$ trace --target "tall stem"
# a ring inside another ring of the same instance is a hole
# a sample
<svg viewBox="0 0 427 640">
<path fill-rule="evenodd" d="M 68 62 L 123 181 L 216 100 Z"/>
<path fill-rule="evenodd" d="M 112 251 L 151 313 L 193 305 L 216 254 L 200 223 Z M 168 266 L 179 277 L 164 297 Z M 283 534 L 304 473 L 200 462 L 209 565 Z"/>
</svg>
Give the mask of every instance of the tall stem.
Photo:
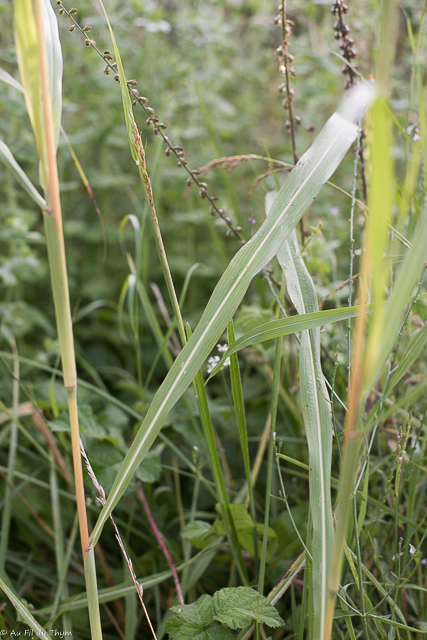
<svg viewBox="0 0 427 640">
<path fill-rule="evenodd" d="M 97 591 L 96 574 L 93 549 L 89 549 L 89 541 L 82 468 L 79 441 L 79 429 L 77 399 L 77 377 L 72 324 L 65 253 L 59 185 L 56 157 L 56 151 L 49 80 L 49 69 L 45 45 L 42 6 L 42 0 L 34 0 L 34 9 L 37 32 L 39 66 L 46 154 L 47 191 L 46 195 L 47 205 L 44 215 L 50 269 L 57 326 L 64 378 L 64 385 L 67 391 L 69 412 L 73 460 L 80 534 L 84 563 L 86 584 L 89 606 L 89 614 L 92 638 L 98 639 L 102 638 Z"/>
</svg>

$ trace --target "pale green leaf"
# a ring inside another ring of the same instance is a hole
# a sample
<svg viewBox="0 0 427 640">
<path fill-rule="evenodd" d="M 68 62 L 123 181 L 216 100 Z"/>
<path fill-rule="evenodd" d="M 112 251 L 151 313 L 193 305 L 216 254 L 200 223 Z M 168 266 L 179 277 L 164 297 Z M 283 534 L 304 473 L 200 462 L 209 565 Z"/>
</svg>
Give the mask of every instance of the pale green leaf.
<svg viewBox="0 0 427 640">
<path fill-rule="evenodd" d="M 4 82 L 8 84 L 17 90 L 23 93 L 25 92 L 25 90 L 22 84 L 14 78 L 7 72 L 4 69 L 0 68 L 0 81 Z"/>
<path fill-rule="evenodd" d="M 207 356 L 218 341 L 245 294 L 253 277 L 269 263 L 308 207 L 316 197 L 322 186 L 336 169 L 358 133 L 356 125 L 341 114 L 334 113 L 307 152 L 301 157 L 278 194 L 269 216 L 252 239 L 243 246 L 230 263 L 214 291 L 198 325 L 193 334 L 176 359 L 153 401 L 125 459 L 92 533 L 91 540 L 96 543 L 104 523 L 124 492 L 139 464 L 153 443 L 168 413 L 195 377 Z"/>
<path fill-rule="evenodd" d="M 332 424 L 331 407 L 321 365 L 320 354 L 320 329 L 319 327 L 301 332 L 300 353 L 300 389 L 303 418 L 307 437 L 309 456 L 309 478 L 310 502 L 313 531 L 312 545 L 313 567 L 313 583 L 312 588 L 314 612 L 314 636 L 320 636 L 324 628 L 328 596 L 328 568 L 330 564 L 334 537 L 330 491 L 332 447 Z M 293 303 L 299 314 L 318 312 L 317 296 L 314 284 L 301 255 L 295 229 L 277 253 L 277 258 L 286 278 L 287 289 Z"/>
<path fill-rule="evenodd" d="M 56 15 L 51 5 L 50 0 L 43 0 L 42 5 L 42 9 L 44 29 L 44 37 L 49 69 L 49 77 L 50 95 L 52 106 L 52 114 L 55 139 L 55 145 L 58 145 L 61 121 L 62 109 L 62 85 L 63 65 L 62 50 L 59 36 L 58 23 Z"/>
<path fill-rule="evenodd" d="M 16 179 L 27 192 L 36 204 L 43 210 L 46 206 L 46 201 L 37 190 L 31 181 L 15 159 L 8 146 L 0 139 L 0 158 L 12 173 Z"/>
<path fill-rule="evenodd" d="M 40 181 L 45 192 L 47 187 L 47 165 L 46 146 L 44 134 L 44 127 L 41 98 L 41 87 L 39 69 L 38 46 L 38 38 L 32 0 L 14 0 L 14 16 L 15 44 L 21 81 L 24 88 L 24 95 L 28 113 L 35 137 L 40 163 Z"/>
</svg>

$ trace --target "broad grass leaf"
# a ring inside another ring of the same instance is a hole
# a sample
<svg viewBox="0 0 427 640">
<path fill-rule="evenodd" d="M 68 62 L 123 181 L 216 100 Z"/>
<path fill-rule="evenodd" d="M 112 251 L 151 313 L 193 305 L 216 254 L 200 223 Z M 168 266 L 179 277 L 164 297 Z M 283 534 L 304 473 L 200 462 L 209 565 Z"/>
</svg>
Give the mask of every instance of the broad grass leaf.
<svg viewBox="0 0 427 640">
<path fill-rule="evenodd" d="M 55 142 L 57 148 L 59 138 L 62 112 L 62 86 L 63 66 L 62 49 L 59 37 L 58 22 L 54 11 L 49 0 L 42 0 L 42 7 L 45 44 L 49 68 L 49 75 L 50 95 L 52 106 L 52 113 Z"/>
<path fill-rule="evenodd" d="M 328 569 L 331 558 L 334 536 L 330 491 L 331 481 L 332 437 L 332 422 L 331 407 L 321 365 L 320 352 L 320 327 L 302 331 L 300 346 L 300 391 L 303 417 L 307 438 L 309 454 L 309 481 L 311 514 L 313 527 L 312 549 L 313 563 L 313 574 L 312 587 L 314 612 L 313 633 L 319 638 L 324 627 L 328 597 Z M 277 253 L 277 258 L 286 278 L 287 288 L 292 301 L 299 314 L 318 312 L 317 296 L 314 284 L 301 255 L 295 229 Z"/>
<path fill-rule="evenodd" d="M 97 542 L 104 523 L 125 490 L 136 469 L 153 443 L 169 411 L 181 396 L 192 381 L 234 314 L 255 275 L 269 263 L 308 207 L 337 167 L 357 135 L 357 128 L 354 122 L 335 112 L 328 121 L 308 151 L 301 157 L 278 194 L 267 219 L 249 242 L 243 246 L 229 264 L 213 293 L 193 334 L 174 362 L 162 385 L 156 394 L 122 466 L 92 533 L 91 542 Z"/>
<path fill-rule="evenodd" d="M 41 97 L 41 89 L 39 69 L 38 38 L 32 0 L 14 0 L 14 18 L 15 40 L 20 75 L 23 87 L 27 109 L 35 136 L 41 168 L 40 175 L 40 180 L 45 192 L 47 187 L 47 160 Z M 42 5 L 45 43 L 49 67 L 50 94 L 52 105 L 52 113 L 54 128 L 55 143 L 58 143 L 62 106 L 62 53 L 56 16 L 48 0 L 43 0 Z"/>
<path fill-rule="evenodd" d="M 225 588 L 218 591 L 213 595 L 214 611 L 214 619 L 226 625 L 234 630 L 245 627 L 252 622 L 256 620 L 273 628 L 283 626 L 284 622 L 273 605 L 271 605 L 267 598 L 261 595 L 254 590 L 248 587 L 239 587 L 235 588 Z"/>
<path fill-rule="evenodd" d="M 45 172 L 46 168 L 46 150 L 41 98 L 41 91 L 38 56 L 38 38 L 32 0 L 14 0 L 14 24 L 15 42 L 20 78 L 25 91 L 24 95 L 28 113 L 35 137 L 40 161 L 43 168 L 41 179 L 42 186 L 46 191 L 47 184 Z"/>
</svg>

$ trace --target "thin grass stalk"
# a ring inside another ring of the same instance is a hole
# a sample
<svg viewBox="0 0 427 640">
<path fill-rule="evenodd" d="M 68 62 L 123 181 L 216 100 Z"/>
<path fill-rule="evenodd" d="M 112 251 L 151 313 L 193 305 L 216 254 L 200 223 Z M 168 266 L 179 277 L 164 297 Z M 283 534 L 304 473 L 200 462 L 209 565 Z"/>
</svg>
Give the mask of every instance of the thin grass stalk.
<svg viewBox="0 0 427 640">
<path fill-rule="evenodd" d="M 247 484 L 250 509 L 253 525 L 254 555 L 255 567 L 258 568 L 258 546 L 256 526 L 256 513 L 252 482 L 246 421 L 245 414 L 243 393 L 237 354 L 233 354 L 230 358 L 230 374 L 236 420 L 239 432 Z M 229 346 L 235 342 L 234 324 L 231 320 L 227 329 Z"/>
<path fill-rule="evenodd" d="M 354 214 L 356 199 L 356 191 L 359 155 L 360 151 L 361 135 L 362 131 L 359 125 L 359 131 L 357 139 L 357 147 L 354 159 L 353 184 L 351 198 L 350 221 L 350 259 L 349 282 L 349 289 L 348 306 L 351 307 L 353 302 L 353 277 L 354 255 Z M 348 387 L 350 387 L 351 379 L 351 320 L 349 317 L 347 324 L 347 338 L 348 360 Z"/>
<path fill-rule="evenodd" d="M 221 509 L 221 513 L 225 528 L 231 543 L 231 552 L 236 564 L 241 579 L 244 585 L 248 585 L 249 581 L 246 566 L 243 560 L 240 543 L 238 537 L 228 498 L 216 444 L 215 436 L 209 410 L 208 402 L 202 373 L 200 370 L 194 379 L 194 387 L 207 443 L 208 453 L 214 478 Z M 188 339 L 191 335 L 190 330 L 188 326 Z"/>
<path fill-rule="evenodd" d="M 265 501 L 265 508 L 264 529 L 261 552 L 258 580 L 258 590 L 263 596 L 264 588 L 268 535 L 270 512 L 271 493 L 273 466 L 273 462 L 275 442 L 274 443 L 279 393 L 279 389 L 281 382 L 282 344 L 283 340 L 279 337 L 276 341 L 275 350 L 274 367 L 273 384 L 271 400 L 271 419 L 269 437 L 268 459 L 267 466 L 267 477 Z M 283 292 L 284 281 L 282 278 L 282 294 Z"/>
<path fill-rule="evenodd" d="M 178 575 L 175 563 L 173 561 L 171 554 L 163 540 L 163 539 L 151 512 L 145 493 L 144 488 L 142 483 L 138 483 L 138 494 L 142 503 L 152 530 L 154 535 L 171 570 L 175 584 L 176 593 L 179 604 L 184 605 L 184 600 L 180 581 Z"/>
<path fill-rule="evenodd" d="M 47 207 L 44 216 L 55 310 L 64 376 L 64 385 L 67 392 L 69 411 L 75 483 L 81 542 L 84 562 L 86 585 L 88 595 L 90 623 L 93 640 L 102 638 L 97 591 L 96 573 L 93 548 L 89 548 L 89 540 L 79 439 L 79 427 L 77 401 L 77 376 L 75 360 L 74 346 L 64 242 L 58 174 L 56 159 L 56 144 L 53 126 L 52 105 L 50 93 L 48 60 L 45 46 L 42 7 L 42 0 L 34 0 L 34 9 L 38 40 L 38 54 L 46 152 L 47 194 Z"/>
<path fill-rule="evenodd" d="M 62 596 L 67 597 L 68 593 L 67 583 L 63 584 L 61 591 L 59 588 L 61 577 L 66 572 L 64 550 L 63 528 L 60 497 L 58 490 L 58 483 L 54 455 L 52 451 L 50 453 L 50 478 L 53 525 L 55 536 L 54 541 L 58 583 L 58 587 L 52 607 L 50 616 L 54 617 L 58 608 L 59 601 Z M 64 630 L 72 633 L 71 618 L 66 612 L 63 616 L 63 626 Z"/>
<path fill-rule="evenodd" d="M 10 429 L 7 476 L 8 480 L 13 484 L 15 471 L 18 442 L 18 426 L 17 422 L 18 416 L 20 368 L 16 343 L 15 339 L 13 335 L 9 335 L 9 339 L 12 352 L 14 356 L 13 363 L 12 405 L 11 425 Z M 0 569 L 4 570 L 6 560 L 11 520 L 13 492 L 10 485 L 6 483 L 2 521 L 2 532 L 0 544 Z"/>
<path fill-rule="evenodd" d="M 384 330 L 385 315 L 382 303 L 386 281 L 386 272 L 382 262 L 392 200 L 392 165 L 390 152 L 391 134 L 390 120 L 385 100 L 388 93 L 392 50 L 389 43 L 393 41 L 394 1 L 382 0 L 380 50 L 378 61 L 378 80 L 380 95 L 373 106 L 372 111 L 374 137 L 372 147 L 372 186 L 370 194 L 370 214 L 366 238 L 366 251 L 363 258 L 359 283 L 359 313 L 356 320 L 354 346 L 354 353 L 349 394 L 348 409 L 346 416 L 340 484 L 338 495 L 338 502 L 334 560 L 330 563 L 329 594 L 324 632 L 324 640 L 331 638 L 336 595 L 339 591 L 343 564 L 345 543 L 351 511 L 351 501 L 355 499 L 354 492 L 354 478 L 361 440 L 364 432 L 360 422 L 364 396 L 371 381 L 381 359 L 381 334 Z M 366 340 L 367 317 L 365 313 L 371 280 L 373 274 L 374 304 L 374 315 L 368 340 Z"/>
<path fill-rule="evenodd" d="M 157 217 L 151 183 L 146 166 L 145 152 L 138 129 L 133 116 L 128 87 L 122 64 L 120 55 L 109 19 L 102 0 L 99 0 L 101 6 L 107 22 L 117 62 L 123 105 L 128 131 L 132 155 L 137 165 L 141 181 L 143 186 L 150 215 L 151 223 L 157 249 L 170 300 L 177 323 L 182 345 L 186 344 L 186 335 L 179 304 L 169 266 Z"/>
</svg>

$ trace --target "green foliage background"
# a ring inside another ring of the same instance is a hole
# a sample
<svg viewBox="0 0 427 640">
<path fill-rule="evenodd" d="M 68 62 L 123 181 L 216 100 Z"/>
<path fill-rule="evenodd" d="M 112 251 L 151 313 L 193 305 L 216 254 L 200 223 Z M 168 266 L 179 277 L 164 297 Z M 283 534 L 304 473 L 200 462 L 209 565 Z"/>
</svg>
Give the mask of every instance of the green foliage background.
<svg viewBox="0 0 427 640">
<path fill-rule="evenodd" d="M 91 185 L 103 217 L 100 223 L 63 138 L 59 147 L 59 170 L 79 376 L 87 385 L 79 389 L 82 438 L 96 474 L 107 493 L 139 422 L 168 369 L 154 339 L 146 308 L 130 304 L 123 288 L 132 262 L 140 251 L 142 269 L 140 274 L 163 334 L 168 331 L 150 284 L 155 282 L 167 300 L 138 175 L 130 155 L 119 89 L 112 76 L 103 74 L 103 62 L 76 32 L 70 33 L 68 19 L 59 17 L 64 59 L 63 126 Z M 279 27 L 274 26 L 275 1 L 214 0 L 106 2 L 128 78 L 137 78 L 140 93 L 148 97 L 175 144 L 184 144 L 190 168 L 202 167 L 217 157 L 256 154 L 292 163 L 292 151 L 277 87 L 281 80 L 274 52 L 281 40 Z M 32 401 L 42 410 L 69 465 L 67 401 L 59 379 L 38 366 L 58 367 L 59 358 L 41 217 L 7 171 L 0 168 L 0 315 L 2 351 L 10 352 L 10 334 L 15 337 L 20 357 L 20 402 Z M 240 245 L 210 213 L 208 203 L 186 184 L 186 177 L 135 109 L 145 146 L 158 217 L 177 291 L 181 292 L 187 275 L 195 264 L 183 310 L 184 321 L 195 327 L 215 284 Z M 401 534 L 409 544 L 424 516 L 425 479 L 411 466 L 399 465 L 396 435 L 406 431 L 410 410 L 419 422 L 411 456 L 423 470 L 426 361 L 421 359 L 391 396 L 394 413 L 384 408 L 382 431 L 372 452 L 366 547 L 382 577 L 394 570 Z M 217 517 L 205 443 L 198 423 L 194 393 L 188 390 L 186 398 L 171 411 L 162 433 L 175 444 L 161 439 L 138 470 L 137 478 L 144 482 L 155 520 L 178 564 L 206 542 L 179 534 L 189 515 L 216 528 L 217 541 L 224 531 Z M 287 15 L 296 23 L 288 46 L 295 59 L 295 112 L 303 121 L 297 129 L 297 149 L 301 156 L 334 109 L 344 90 L 329 2 L 289 2 Z M 327 185 L 311 208 L 305 223 L 312 231 L 303 255 L 321 300 L 349 277 L 349 197 Z M 56 583 L 52 542 L 21 501 L 13 499 L 13 531 L 6 567 L 25 598 L 38 609 L 46 607 Z M 264 196 L 286 178 L 284 171 L 266 177 L 249 195 L 255 179 L 269 167 L 265 161 L 253 160 L 241 163 L 230 173 L 215 168 L 208 176 L 209 190 L 249 238 L 264 220 Z M 51 526 L 48 459 L 41 454 L 47 446 L 30 415 L 21 418 L 15 485 L 43 520 Z M 274 344 L 266 343 L 243 351 L 240 358 L 251 456 L 254 460 L 270 407 Z M 298 347 L 293 335 L 286 339 L 277 431 L 289 457 L 307 464 L 307 450 L 299 398 Z M 116 511 L 116 520 L 128 545 L 137 576 L 148 576 L 167 569 L 131 484 Z M 422 4 L 413 0 L 401 3 L 396 60 L 393 75 L 392 110 L 399 125 L 412 138 L 417 131 L 416 106 L 408 101 L 412 55 L 405 22 L 406 15 L 417 33 Z M 229 470 L 230 496 L 242 490 L 244 474 L 226 369 L 209 384 L 211 414 Z M 33 182 L 37 184 L 36 150 L 22 95 L 3 83 L 0 87 L 0 134 Z M 271 545 L 267 575 L 268 589 L 278 582 L 302 548 L 284 504 L 275 498 L 271 504 Z M 372 74 L 379 3 L 365 0 L 350 3 L 349 25 L 356 44 L 360 74 Z M 347 380 L 347 341 L 345 325 L 328 325 L 322 335 L 323 371 L 331 381 L 337 360 L 336 393 L 345 400 Z M 236 317 L 236 336 L 274 317 L 275 301 L 265 278 L 255 279 Z M 188 582 L 188 601 L 238 582 L 228 548 L 218 547 L 207 570 Z M 308 486 L 306 469 L 293 465 L 282 465 L 293 520 L 304 538 L 308 535 Z M 17 78 L 10 3 L 0 1 L 0 66 Z M 0 465 L 7 468 L 8 424 L 3 411 L 12 404 L 11 361 L 1 356 Z M 79 23 L 92 25 L 92 36 L 102 52 L 111 46 L 99 4 L 83 0 L 77 4 Z M 174 598 L 171 580 L 146 591 L 147 607 L 164 634 L 164 616 Z M 129 580 L 109 524 L 101 541 L 115 585 Z M 297 633 L 299 607 L 293 602 L 303 587 L 298 583 L 278 606 L 289 633 Z M 425 302 L 416 305 L 399 347 L 403 353 L 425 319 Z M 352 189 L 353 156 L 349 153 L 332 180 L 348 193 Z M 61 479 L 63 528 L 70 532 L 74 518 L 74 501 Z M 409 600 L 408 624 L 425 619 L 425 597 Z M 393 150 L 399 178 L 403 181 L 405 162 L 404 134 L 399 136 Z M 412 201 L 404 235 L 410 237 L 422 204 L 422 190 Z M 256 506 L 262 523 L 266 473 L 264 463 L 256 487 Z M 332 293 L 325 307 L 346 306 L 349 286 Z M 360 250 L 364 219 L 363 208 L 357 208 L 355 220 L 355 247 Z M 70 569 L 70 596 L 83 590 L 83 579 L 76 567 Z M 87 623 L 82 609 L 71 615 L 76 633 L 85 638 Z M 426 46 L 422 46 L 417 59 L 424 78 L 427 61 Z M 345 412 L 335 403 L 336 431 L 341 432 Z M 130 223 L 125 217 L 135 215 L 142 230 L 140 243 Z M 396 516 L 401 508 L 408 515 L 406 538 Z M 196 480 L 182 456 L 197 465 L 204 481 Z M 252 564 L 253 540 L 241 545 Z M 94 497 L 88 497 L 94 522 L 99 511 Z M 395 496 L 396 474 L 402 474 L 402 494 Z M 105 616 L 106 637 L 118 637 Z M 272 495 L 279 497 L 279 478 L 273 477 Z M 339 451 L 335 446 L 333 469 L 339 469 Z M 4 616 L 9 622 L 15 616 L 9 603 Z M 279 268 L 274 264 L 272 277 L 280 280 Z M 401 260 L 398 254 L 390 256 L 391 265 Z M 95 495 L 88 479 L 87 496 Z M 368 401 L 367 414 L 375 402 L 375 396 Z M 380 531 L 389 525 L 388 539 Z M 425 586 L 419 564 L 419 584 Z M 100 588 L 109 584 L 104 573 Z M 107 252 L 104 261 L 103 225 Z"/>
</svg>

